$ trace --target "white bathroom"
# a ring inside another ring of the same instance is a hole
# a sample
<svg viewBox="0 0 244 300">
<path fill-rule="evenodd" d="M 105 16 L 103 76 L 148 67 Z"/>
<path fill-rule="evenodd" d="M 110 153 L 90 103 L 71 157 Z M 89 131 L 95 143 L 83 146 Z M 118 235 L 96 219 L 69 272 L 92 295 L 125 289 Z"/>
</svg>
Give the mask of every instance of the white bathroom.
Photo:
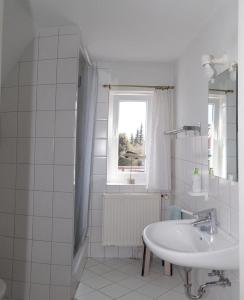
<svg viewBox="0 0 244 300">
<path fill-rule="evenodd" d="M 185 300 L 190 299 L 223 300 L 240 300 L 244 298 L 244 238 L 242 214 L 244 207 L 241 201 L 244 191 L 244 122 L 241 117 L 243 113 L 244 77 L 244 25 L 240 17 L 244 12 L 244 6 L 240 0 L 150 0 L 117 1 L 109 0 L 0 0 L 0 77 L 1 87 L 0 110 L 0 300 Z"/>
</svg>

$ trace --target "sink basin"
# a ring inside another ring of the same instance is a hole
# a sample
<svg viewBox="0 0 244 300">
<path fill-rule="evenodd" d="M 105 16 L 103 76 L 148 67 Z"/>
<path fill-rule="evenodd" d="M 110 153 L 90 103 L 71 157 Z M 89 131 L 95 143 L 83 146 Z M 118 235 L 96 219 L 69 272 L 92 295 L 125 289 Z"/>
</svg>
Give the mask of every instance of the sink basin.
<svg viewBox="0 0 244 300">
<path fill-rule="evenodd" d="M 218 232 L 212 236 L 205 232 L 201 232 L 198 228 L 191 225 L 194 220 L 175 220 L 173 221 L 167 221 L 150 224 L 143 230 L 143 239 L 147 246 L 156 256 L 173 264 L 187 267 L 226 270 L 234 269 L 238 269 L 238 241 L 228 235 L 218 228 Z"/>
</svg>

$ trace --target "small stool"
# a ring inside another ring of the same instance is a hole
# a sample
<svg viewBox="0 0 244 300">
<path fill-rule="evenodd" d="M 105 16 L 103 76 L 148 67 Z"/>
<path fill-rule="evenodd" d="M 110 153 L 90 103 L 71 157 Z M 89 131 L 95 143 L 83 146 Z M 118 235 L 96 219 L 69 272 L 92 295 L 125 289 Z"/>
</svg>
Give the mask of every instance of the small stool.
<svg viewBox="0 0 244 300">
<path fill-rule="evenodd" d="M 153 254 L 146 245 L 143 239 L 144 250 L 143 251 L 143 259 L 141 276 L 147 276 L 149 272 L 151 264 L 151 262 Z M 162 265 L 164 268 L 164 275 L 168 276 L 172 276 L 173 274 L 173 265 L 170 263 L 163 260 L 162 261 Z"/>
</svg>

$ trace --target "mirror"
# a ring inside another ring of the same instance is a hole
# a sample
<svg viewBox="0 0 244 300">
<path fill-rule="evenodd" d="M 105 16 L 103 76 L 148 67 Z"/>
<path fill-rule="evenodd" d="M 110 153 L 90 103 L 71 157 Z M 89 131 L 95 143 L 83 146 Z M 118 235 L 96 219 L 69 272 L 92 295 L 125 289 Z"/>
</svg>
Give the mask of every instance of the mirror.
<svg viewBox="0 0 244 300">
<path fill-rule="evenodd" d="M 238 141 L 238 117 L 237 80 L 237 70 L 231 71 L 227 70 L 218 75 L 212 80 L 209 83 L 208 106 L 208 154 L 209 174 L 234 181 L 238 181 L 238 149 L 237 145 Z"/>
</svg>

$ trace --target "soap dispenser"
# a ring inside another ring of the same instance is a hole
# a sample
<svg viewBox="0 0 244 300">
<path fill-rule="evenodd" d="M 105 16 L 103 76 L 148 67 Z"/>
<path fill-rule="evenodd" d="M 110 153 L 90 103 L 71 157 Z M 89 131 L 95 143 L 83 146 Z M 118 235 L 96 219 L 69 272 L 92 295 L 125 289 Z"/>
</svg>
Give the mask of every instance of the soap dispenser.
<svg viewBox="0 0 244 300">
<path fill-rule="evenodd" d="M 201 176 L 199 170 L 199 168 L 194 168 L 192 179 L 192 192 L 195 193 L 200 193 L 201 191 Z"/>
</svg>

